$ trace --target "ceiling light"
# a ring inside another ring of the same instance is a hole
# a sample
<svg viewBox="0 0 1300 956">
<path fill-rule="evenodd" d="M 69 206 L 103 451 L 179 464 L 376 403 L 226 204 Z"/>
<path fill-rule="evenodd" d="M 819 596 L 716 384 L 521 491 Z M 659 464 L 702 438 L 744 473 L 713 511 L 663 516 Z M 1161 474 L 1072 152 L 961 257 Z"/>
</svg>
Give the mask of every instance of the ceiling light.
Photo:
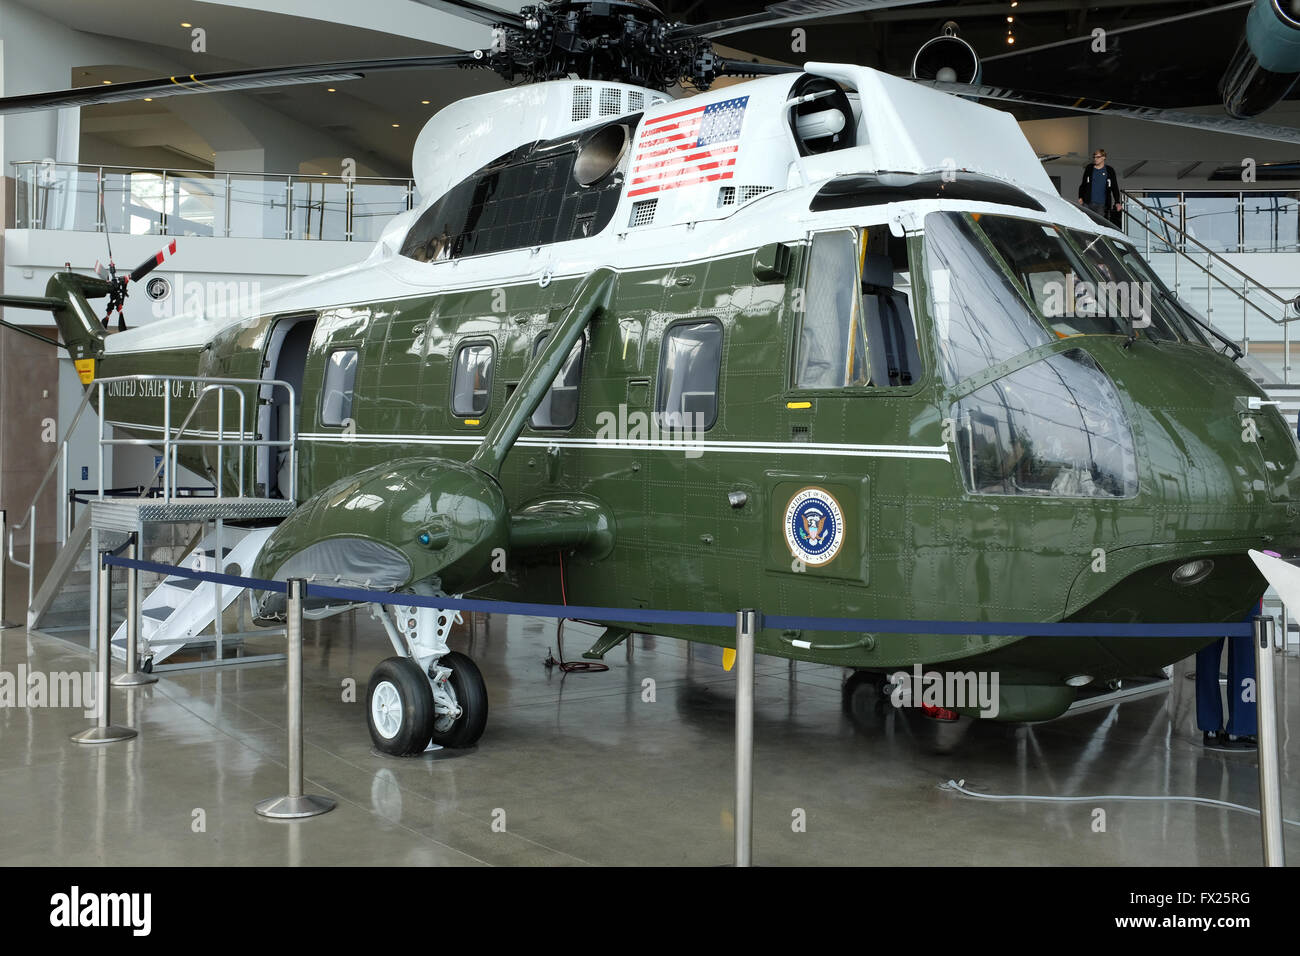
<svg viewBox="0 0 1300 956">
<path fill-rule="evenodd" d="M 401 124 L 396 123 L 392 123 L 394 124 L 391 124 L 393 128 L 399 128 Z"/>
<path fill-rule="evenodd" d="M 1066 678 L 1065 682 L 1068 686 L 1075 687 L 1080 687 L 1085 686 L 1093 681 L 1093 676 L 1084 674 L 1080 674 Z"/>
<path fill-rule="evenodd" d="M 1012 36 L 1008 36 L 1007 39 L 1007 43 L 1010 45 L 1014 45 L 1016 39 Z"/>
<path fill-rule="evenodd" d="M 102 80 L 102 84 L 107 85 L 111 85 L 112 81 L 110 80 L 104 79 L 106 80 Z"/>
<path fill-rule="evenodd" d="M 179 25 L 183 28 L 191 28 L 192 24 L 188 22 L 183 22 Z"/>
<path fill-rule="evenodd" d="M 421 101 L 422 105 L 430 105 L 430 101 L 428 100 L 423 100 Z"/>
<path fill-rule="evenodd" d="M 335 93 L 337 89 L 333 88 L 327 88 L 327 92 L 331 93 Z"/>
<path fill-rule="evenodd" d="M 153 101 L 153 97 L 145 97 L 143 102 L 151 102 Z"/>
<path fill-rule="evenodd" d="M 1014 17 L 1009 15 L 1006 19 L 1007 24 L 1008 23 L 1013 23 L 1014 21 Z"/>
</svg>

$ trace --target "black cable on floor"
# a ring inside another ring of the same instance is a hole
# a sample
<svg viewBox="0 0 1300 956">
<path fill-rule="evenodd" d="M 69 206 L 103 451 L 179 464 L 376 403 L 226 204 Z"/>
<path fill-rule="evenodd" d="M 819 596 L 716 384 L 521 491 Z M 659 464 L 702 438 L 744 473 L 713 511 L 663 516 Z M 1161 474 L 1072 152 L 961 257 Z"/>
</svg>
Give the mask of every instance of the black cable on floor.
<svg viewBox="0 0 1300 956">
<path fill-rule="evenodd" d="M 549 668 L 558 666 L 563 673 L 597 673 L 609 670 L 609 666 L 601 662 L 591 661 L 565 661 L 563 653 L 563 629 L 566 619 L 557 619 L 557 648 L 559 655 L 558 661 L 548 650 L 548 658 L 544 661 L 544 665 Z M 562 596 L 562 603 L 567 606 L 567 595 L 562 550 L 559 554 L 560 577 Z"/>
</svg>

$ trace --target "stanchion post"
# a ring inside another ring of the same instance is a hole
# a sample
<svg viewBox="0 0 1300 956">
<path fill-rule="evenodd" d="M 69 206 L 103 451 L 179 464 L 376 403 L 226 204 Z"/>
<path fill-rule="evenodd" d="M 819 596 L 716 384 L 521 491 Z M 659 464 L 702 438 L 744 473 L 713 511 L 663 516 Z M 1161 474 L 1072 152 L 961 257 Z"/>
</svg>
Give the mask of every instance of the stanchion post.
<svg viewBox="0 0 1300 956">
<path fill-rule="evenodd" d="M 128 567 L 126 577 L 126 671 L 111 681 L 115 686 L 134 687 L 156 683 L 158 678 L 151 674 L 142 672 L 137 669 L 138 661 L 138 646 L 140 626 L 140 607 L 138 569 L 134 567 Z M 126 556 L 133 561 L 140 560 L 139 532 L 131 532 Z"/>
<path fill-rule="evenodd" d="M 136 737 L 137 731 L 129 727 L 112 725 L 110 719 L 110 688 L 111 634 L 110 629 L 111 607 L 111 568 L 104 560 L 112 553 L 107 550 L 99 550 L 97 566 L 98 582 L 96 613 L 97 623 L 97 662 L 95 700 L 97 715 L 97 725 L 70 737 L 75 743 L 93 745 L 111 743 Z"/>
<path fill-rule="evenodd" d="M 1254 645 L 1256 669 L 1256 680 L 1258 767 L 1261 827 L 1264 865 L 1271 867 L 1285 866 L 1278 754 L 1277 722 L 1273 668 L 1273 648 L 1275 623 L 1272 617 L 1255 617 L 1254 622 Z M 1229 689 L 1233 693 L 1241 694 L 1241 687 Z"/>
<path fill-rule="evenodd" d="M 736 622 L 736 792 L 734 825 L 735 831 L 735 867 L 748 867 L 752 865 L 753 829 L 753 725 L 754 691 L 755 639 L 757 623 L 757 611 L 750 609 L 737 611 Z"/>
<path fill-rule="evenodd" d="M 7 575 L 7 543 L 8 539 L 7 514 L 6 510 L 0 509 L 0 630 L 17 626 L 17 624 L 8 620 L 6 613 L 5 583 Z"/>
<path fill-rule="evenodd" d="M 269 798 L 255 805 L 256 814 L 275 819 L 296 819 L 310 817 L 325 813 L 335 808 L 335 802 L 329 798 L 303 794 L 304 777 L 302 761 L 303 747 L 302 703 L 302 641 L 303 601 L 306 582 L 301 578 L 292 578 L 287 583 L 286 631 L 287 643 L 287 677 L 288 795 L 280 797 Z"/>
</svg>

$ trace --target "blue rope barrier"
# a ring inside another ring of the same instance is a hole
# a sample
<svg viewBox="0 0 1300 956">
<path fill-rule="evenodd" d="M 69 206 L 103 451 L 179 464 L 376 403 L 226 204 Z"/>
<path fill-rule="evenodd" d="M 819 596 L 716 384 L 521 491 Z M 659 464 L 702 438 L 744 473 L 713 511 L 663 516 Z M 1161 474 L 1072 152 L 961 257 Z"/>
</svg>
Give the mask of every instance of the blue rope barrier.
<svg viewBox="0 0 1300 956">
<path fill-rule="evenodd" d="M 287 594 L 287 587 L 285 583 L 213 572 L 208 572 L 140 560 L 134 560 L 109 556 L 103 561 L 107 565 L 149 571 L 165 575 L 182 577 Z"/>
<path fill-rule="evenodd" d="M 1237 622 L 1116 624 L 1099 622 L 969 622 L 961 621 L 814 617 L 779 615 L 759 615 L 759 629 L 841 631 L 892 634 L 1065 637 L 1238 637 L 1254 635 L 1253 624 Z M 421 595 L 325 585 L 308 581 L 303 595 L 357 602 L 544 617 L 649 624 L 669 624 L 735 628 L 734 613 L 680 611 L 498 601 Z M 106 555 L 105 564 L 286 594 L 286 583 L 204 571 Z"/>
<path fill-rule="evenodd" d="M 788 630 L 865 631 L 888 634 L 935 634 L 989 636 L 1002 635 L 1036 636 L 1187 637 L 1233 637 L 1253 635 L 1253 625 L 1248 623 L 1120 624 L 1081 622 L 968 622 L 933 620 L 830 618 L 775 615 L 764 615 L 762 622 L 766 628 Z"/>
</svg>

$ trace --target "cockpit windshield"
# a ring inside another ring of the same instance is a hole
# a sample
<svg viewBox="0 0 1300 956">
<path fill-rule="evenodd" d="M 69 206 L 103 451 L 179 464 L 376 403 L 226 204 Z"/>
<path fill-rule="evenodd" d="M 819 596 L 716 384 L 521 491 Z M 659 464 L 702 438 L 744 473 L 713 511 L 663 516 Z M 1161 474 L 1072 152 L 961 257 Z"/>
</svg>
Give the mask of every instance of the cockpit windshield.
<svg viewBox="0 0 1300 956">
<path fill-rule="evenodd" d="M 1107 296 L 1098 294 L 1095 283 L 1089 280 L 1089 269 L 1054 225 L 1003 216 L 982 215 L 974 217 L 987 238 L 1002 257 L 1042 317 L 1060 338 L 1081 334 L 1123 334 L 1127 332 L 1125 316 L 1116 315 Z"/>
<path fill-rule="evenodd" d="M 985 369 L 1051 341 L 1046 329 L 1030 310 L 1015 285 L 980 238 L 964 213 L 934 212 L 925 217 L 925 235 L 928 277 L 943 373 L 948 384 L 955 384 Z"/>
</svg>

